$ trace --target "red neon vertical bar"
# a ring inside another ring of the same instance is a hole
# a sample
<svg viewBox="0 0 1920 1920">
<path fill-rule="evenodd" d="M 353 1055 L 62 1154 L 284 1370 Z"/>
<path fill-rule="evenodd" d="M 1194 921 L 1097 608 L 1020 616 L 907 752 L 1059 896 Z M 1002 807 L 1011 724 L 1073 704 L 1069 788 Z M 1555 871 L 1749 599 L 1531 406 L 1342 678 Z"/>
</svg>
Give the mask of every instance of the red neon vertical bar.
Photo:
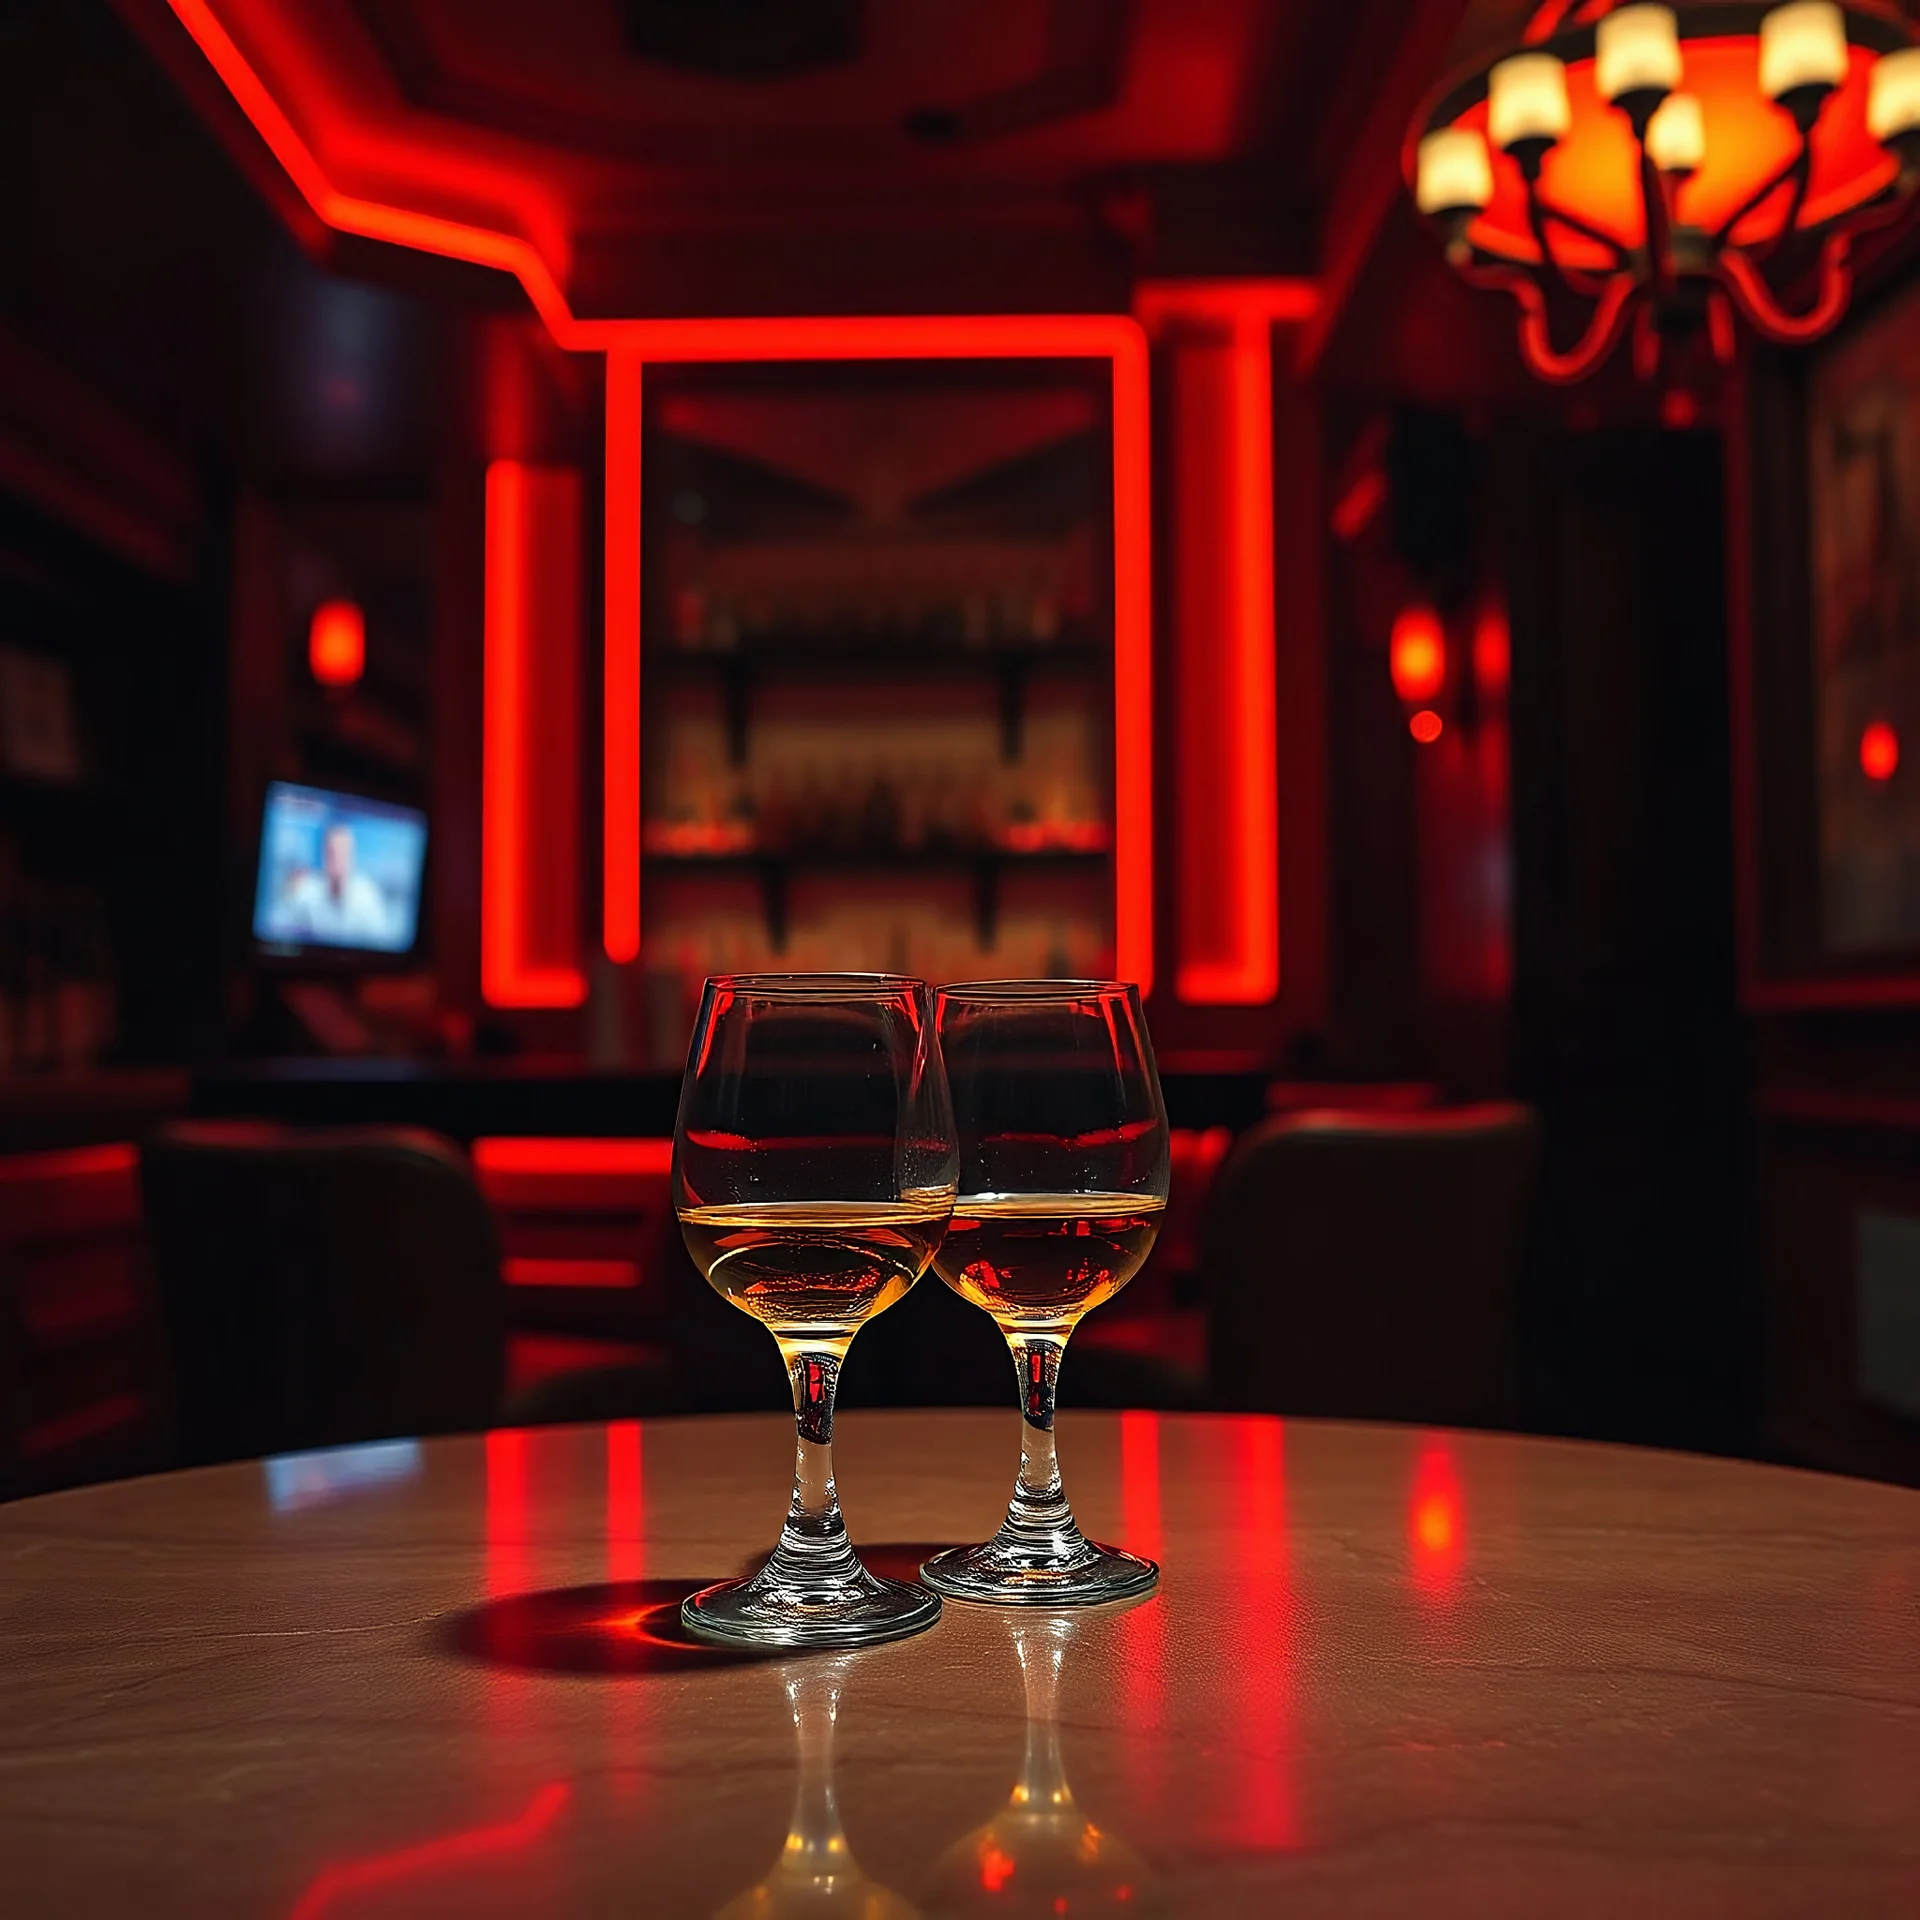
<svg viewBox="0 0 1920 1920">
<path fill-rule="evenodd" d="M 1153 715 L 1151 593 L 1150 397 L 1148 359 L 1144 337 L 1136 330 L 1117 340 L 1112 348 L 1115 727 L 1115 871 L 1116 973 L 1138 984 L 1143 1000 L 1151 990 L 1154 974 L 1152 737 Z"/>
<path fill-rule="evenodd" d="M 631 349 L 615 348 L 607 357 L 605 516 L 604 807 L 603 938 L 607 957 L 622 964 L 638 957 L 641 939 L 641 618 L 642 358 Z"/>
<path fill-rule="evenodd" d="M 1248 1004 L 1271 1000 L 1279 987 L 1279 939 L 1271 335 L 1265 315 L 1244 315 L 1236 322 L 1233 355 L 1235 473 L 1234 478 L 1235 599 L 1234 638 L 1238 879 L 1243 899 L 1238 994 Z"/>
<path fill-rule="evenodd" d="M 577 966 L 578 742 L 579 483 L 577 473 L 497 459 L 486 474 L 481 959 L 483 996 L 496 1007 L 571 1007 L 584 999 L 586 983 Z"/>
<path fill-rule="evenodd" d="M 638 1421 L 615 1421 L 607 1427 L 607 1570 L 610 1583 L 638 1582 L 645 1577 L 645 1557 L 642 1434 Z"/>
<path fill-rule="evenodd" d="M 1272 371 L 1268 311 L 1253 299 L 1234 309 L 1224 332 L 1217 319 L 1173 341 L 1176 469 L 1180 714 L 1179 819 L 1183 855 L 1178 922 L 1177 995 L 1189 1004 L 1254 1005 L 1271 1000 L 1279 987 L 1280 952 L 1274 577 Z"/>
<path fill-rule="evenodd" d="M 484 996 L 494 1004 L 507 1003 L 515 993 L 520 969 L 519 933 L 524 909 L 520 833 L 524 804 L 524 566 L 525 474 L 519 462 L 493 461 L 486 473 L 482 869 L 482 971 Z"/>
</svg>

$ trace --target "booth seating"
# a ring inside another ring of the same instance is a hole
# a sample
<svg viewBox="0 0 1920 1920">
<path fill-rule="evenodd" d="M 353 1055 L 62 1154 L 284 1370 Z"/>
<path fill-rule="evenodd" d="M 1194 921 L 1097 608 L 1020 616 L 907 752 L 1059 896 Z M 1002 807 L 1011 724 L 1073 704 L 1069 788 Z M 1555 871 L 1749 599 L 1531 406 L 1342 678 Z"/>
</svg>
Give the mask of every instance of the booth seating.
<svg viewBox="0 0 1920 1920">
<path fill-rule="evenodd" d="M 1243 1138 L 1216 1179 L 1204 1239 L 1210 1398 L 1223 1409 L 1480 1426 L 1509 1424 L 1517 1412 L 1514 1355 L 1518 1288 L 1538 1152 L 1537 1122 L 1524 1106 L 1499 1102 L 1428 1111 L 1307 1111 L 1265 1122 Z"/>
<path fill-rule="evenodd" d="M 154 1339 L 150 1281 L 143 1249 L 136 1149 L 127 1142 L 0 1156 L 0 1498 L 162 1465 L 164 1372 Z"/>
<path fill-rule="evenodd" d="M 142 1151 L 141 1176 L 166 1343 L 173 1371 L 179 1456 L 191 1463 L 486 1426 L 501 1416 L 504 1380 L 504 1327 L 495 1226 L 463 1155 L 438 1135 L 399 1126 L 298 1131 L 262 1123 L 188 1121 L 162 1127 Z"/>
</svg>

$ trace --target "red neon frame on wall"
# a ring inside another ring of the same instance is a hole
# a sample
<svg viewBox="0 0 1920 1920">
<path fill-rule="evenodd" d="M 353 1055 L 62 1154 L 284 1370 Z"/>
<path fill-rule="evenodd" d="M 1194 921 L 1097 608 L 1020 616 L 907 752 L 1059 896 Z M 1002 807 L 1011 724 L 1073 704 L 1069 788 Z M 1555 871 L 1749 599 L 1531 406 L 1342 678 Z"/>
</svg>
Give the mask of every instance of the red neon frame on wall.
<svg viewBox="0 0 1920 1920">
<path fill-rule="evenodd" d="M 695 321 L 583 319 L 574 315 L 552 264 L 531 239 L 351 195 L 336 189 L 307 140 L 206 0 L 168 0 L 174 13 L 316 216 L 333 229 L 512 272 L 560 346 L 608 353 L 607 590 L 604 944 L 615 960 L 637 956 L 639 944 L 639 401 L 642 370 L 648 361 L 1107 358 L 1113 377 L 1115 700 L 1115 907 L 1117 971 L 1149 991 L 1153 972 L 1150 393 L 1145 335 L 1124 315 L 864 317 Z M 528 928 L 510 919 L 522 897 L 509 882 L 511 863 L 501 850 L 495 887 L 483 889 L 483 978 L 491 955 L 495 979 L 515 1005 L 577 1005 L 577 970 L 527 967 Z M 514 777 L 498 776 L 503 792 L 515 786 L 513 755 L 525 745 L 504 710 L 488 742 L 488 788 L 494 789 L 493 747 L 504 745 Z"/>
<path fill-rule="evenodd" d="M 1147 282 L 1138 290 L 1137 312 L 1167 345 L 1172 418 L 1175 669 L 1178 717 L 1178 842 L 1181 852 L 1176 940 L 1175 995 L 1193 1005 L 1259 1005 L 1278 994 L 1281 961 L 1275 628 L 1272 325 L 1312 314 L 1319 296 L 1311 281 L 1250 279 Z"/>
<path fill-rule="evenodd" d="M 1148 362 L 1144 336 L 1135 321 L 1119 314 L 1117 315 L 933 316 L 623 322 L 608 363 L 605 692 L 604 945 L 611 960 L 635 959 L 640 945 L 641 386 L 647 363 L 1105 358 L 1111 365 L 1114 564 L 1115 936 L 1117 971 L 1149 992 L 1153 973 L 1151 537 Z"/>
</svg>

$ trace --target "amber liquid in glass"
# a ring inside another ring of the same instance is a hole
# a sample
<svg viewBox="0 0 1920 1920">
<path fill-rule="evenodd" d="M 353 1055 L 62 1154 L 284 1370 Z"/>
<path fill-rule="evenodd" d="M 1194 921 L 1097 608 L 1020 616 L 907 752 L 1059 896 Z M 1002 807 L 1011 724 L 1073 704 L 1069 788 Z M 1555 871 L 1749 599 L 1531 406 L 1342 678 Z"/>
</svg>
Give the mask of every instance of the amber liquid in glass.
<svg viewBox="0 0 1920 1920">
<path fill-rule="evenodd" d="M 951 1199 L 943 1194 L 937 1200 L 865 1203 L 844 1201 L 776 1202 L 702 1206 L 680 1211 L 681 1228 L 695 1263 L 715 1290 L 782 1336 L 831 1342 L 850 1338 L 861 1324 L 901 1299 L 925 1271 L 947 1225 Z"/>
<path fill-rule="evenodd" d="M 945 1284 L 1009 1329 L 1066 1329 L 1118 1292 L 1136 1274 L 1155 1242 L 1165 1201 L 1154 1196 L 1085 1191 L 1075 1194 L 964 1195 L 956 1204 L 951 1224 L 935 1260 Z"/>
</svg>

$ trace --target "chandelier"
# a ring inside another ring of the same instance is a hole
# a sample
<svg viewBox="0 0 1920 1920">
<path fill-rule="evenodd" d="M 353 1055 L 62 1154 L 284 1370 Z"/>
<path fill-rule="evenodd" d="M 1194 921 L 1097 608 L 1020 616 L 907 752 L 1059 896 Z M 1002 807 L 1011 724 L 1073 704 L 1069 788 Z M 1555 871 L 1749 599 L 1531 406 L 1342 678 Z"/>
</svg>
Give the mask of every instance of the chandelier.
<svg viewBox="0 0 1920 1920">
<path fill-rule="evenodd" d="M 1564 383 L 1593 371 L 1631 327 L 1635 368 L 1650 378 L 1667 344 L 1704 334 L 1717 361 L 1733 359 L 1736 311 L 1760 336 L 1783 345 L 1808 341 L 1830 329 L 1848 304 L 1853 240 L 1904 213 L 1920 173 L 1920 46 L 1902 14 L 1873 0 L 1789 0 L 1771 7 L 1718 0 L 1687 6 L 1546 0 L 1526 27 L 1520 47 L 1453 82 L 1410 132 L 1405 169 L 1419 209 L 1443 234 L 1449 260 L 1470 283 L 1505 289 L 1518 301 L 1520 348 L 1535 374 Z"/>
</svg>

